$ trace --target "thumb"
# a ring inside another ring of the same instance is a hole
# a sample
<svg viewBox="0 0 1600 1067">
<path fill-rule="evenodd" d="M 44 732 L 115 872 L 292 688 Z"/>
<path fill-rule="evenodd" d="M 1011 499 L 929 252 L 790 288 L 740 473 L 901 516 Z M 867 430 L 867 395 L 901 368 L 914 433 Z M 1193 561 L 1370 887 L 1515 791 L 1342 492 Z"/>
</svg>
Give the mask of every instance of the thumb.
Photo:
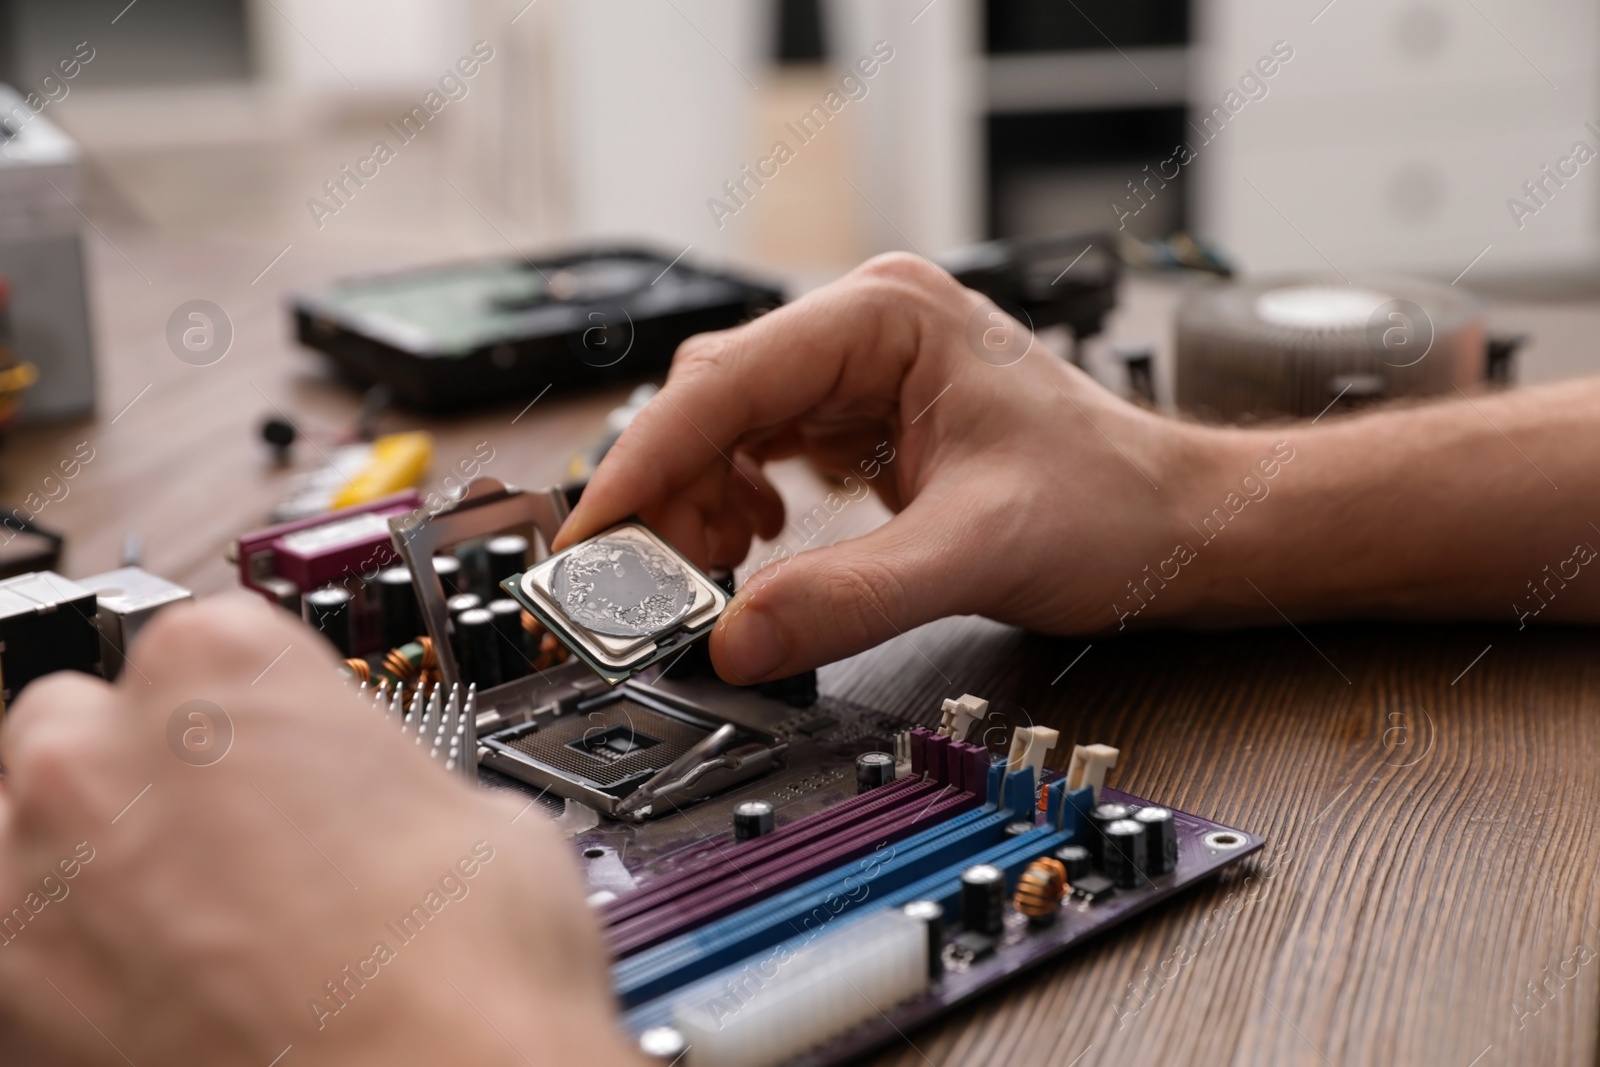
<svg viewBox="0 0 1600 1067">
<path fill-rule="evenodd" d="M 784 557 L 750 576 L 711 634 L 710 653 L 719 675 L 737 684 L 749 684 L 790 675 L 860 652 L 934 619 L 960 612 L 967 599 L 957 532 L 942 513 L 918 500 L 888 523 L 861 537 Z"/>
</svg>

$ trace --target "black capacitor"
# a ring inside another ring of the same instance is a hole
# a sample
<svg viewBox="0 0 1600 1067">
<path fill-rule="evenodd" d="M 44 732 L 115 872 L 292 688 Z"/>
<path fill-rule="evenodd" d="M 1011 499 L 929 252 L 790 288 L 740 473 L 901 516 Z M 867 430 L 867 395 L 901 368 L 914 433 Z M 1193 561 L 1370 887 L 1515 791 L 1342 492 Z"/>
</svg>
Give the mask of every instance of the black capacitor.
<svg viewBox="0 0 1600 1067">
<path fill-rule="evenodd" d="M 486 607 L 493 617 L 493 623 L 499 637 L 498 652 L 502 683 L 526 676 L 531 671 L 527 653 L 528 635 L 522 624 L 522 609 L 520 604 L 508 598 L 499 598 L 489 602 Z"/>
<path fill-rule="evenodd" d="M 440 580 L 446 598 L 454 596 L 464 591 L 462 581 L 462 564 L 454 555 L 437 555 L 432 558 L 433 566 Z"/>
<path fill-rule="evenodd" d="M 1105 843 L 1105 828 L 1112 822 L 1128 818 L 1131 813 L 1125 805 L 1107 802 L 1096 805 L 1090 812 L 1090 831 L 1086 845 L 1090 849 L 1096 866 L 1105 871 L 1104 847 Z"/>
<path fill-rule="evenodd" d="M 1056 850 L 1054 856 L 1065 868 L 1068 882 L 1072 883 L 1092 872 L 1093 859 L 1089 849 L 1081 845 L 1066 845 Z"/>
<path fill-rule="evenodd" d="M 1148 838 L 1145 825 L 1131 818 L 1114 820 L 1105 826 L 1104 854 L 1102 867 L 1106 875 L 1120 888 L 1136 888 L 1145 883 L 1143 872 L 1146 864 L 1146 845 Z"/>
<path fill-rule="evenodd" d="M 938 901 L 923 899 L 910 902 L 903 906 L 902 911 L 906 916 L 924 923 L 928 936 L 928 960 L 930 976 L 936 979 L 942 975 L 943 969 L 942 955 L 944 930 L 944 908 Z"/>
<path fill-rule="evenodd" d="M 1005 876 L 999 868 L 988 864 L 980 864 L 967 868 L 961 875 L 960 903 L 962 924 L 967 931 L 980 933 L 993 937 L 999 936 L 1003 930 L 1003 913 L 1005 890 Z"/>
<path fill-rule="evenodd" d="M 1003 834 L 1006 839 L 1018 837 L 1030 832 L 1037 828 L 1035 823 L 1023 820 L 1015 820 L 1004 825 Z"/>
<path fill-rule="evenodd" d="M 774 808 L 771 803 L 761 800 L 749 800 L 736 805 L 733 810 L 733 835 L 736 842 L 748 841 L 772 832 L 774 828 Z"/>
<path fill-rule="evenodd" d="M 391 649 L 415 640 L 423 632 L 418 604 L 409 568 L 403 566 L 395 566 L 380 571 L 377 577 L 383 624 L 384 644 Z"/>
<path fill-rule="evenodd" d="M 1152 806 L 1143 808 L 1135 813 L 1134 819 L 1145 826 L 1147 851 L 1145 873 L 1151 877 L 1171 873 L 1176 867 L 1178 850 L 1176 830 L 1172 812 L 1167 808 Z"/>
<path fill-rule="evenodd" d="M 353 598 L 350 592 L 341 587 L 330 585 L 312 591 L 303 597 L 303 604 L 306 620 L 313 628 L 323 633 L 346 658 L 352 656 L 353 632 L 353 618 L 351 608 Z"/>
<path fill-rule="evenodd" d="M 498 596 L 502 590 L 500 584 L 505 579 L 526 570 L 529 543 L 526 537 L 512 534 L 498 536 L 490 539 L 485 544 L 491 598 Z"/>
<path fill-rule="evenodd" d="M 890 753 L 880 752 L 868 752 L 856 757 L 856 772 L 857 794 L 863 793 L 893 781 L 895 776 L 895 765 L 894 758 Z"/>
<path fill-rule="evenodd" d="M 455 618 L 457 651 L 464 683 L 475 683 L 480 691 L 500 684 L 500 673 L 498 651 L 499 635 L 495 628 L 492 613 L 485 608 L 471 608 Z"/>
<path fill-rule="evenodd" d="M 446 602 L 447 611 L 452 618 L 467 610 L 484 606 L 481 598 L 476 593 L 457 593 L 449 597 Z"/>
</svg>

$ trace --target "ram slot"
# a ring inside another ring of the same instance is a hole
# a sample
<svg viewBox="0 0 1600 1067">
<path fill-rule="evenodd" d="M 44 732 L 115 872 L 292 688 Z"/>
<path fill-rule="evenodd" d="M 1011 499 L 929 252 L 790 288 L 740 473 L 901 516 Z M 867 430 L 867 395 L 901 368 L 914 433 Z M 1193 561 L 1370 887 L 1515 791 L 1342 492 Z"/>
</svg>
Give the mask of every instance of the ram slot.
<svg viewBox="0 0 1600 1067">
<path fill-rule="evenodd" d="M 839 917 L 837 928 L 826 930 L 829 937 L 855 928 L 857 924 L 878 913 L 896 913 L 910 901 L 927 899 L 941 903 L 951 921 L 959 914 L 960 874 L 970 866 L 982 863 L 1000 867 L 1012 886 L 1023 869 L 1034 859 L 1071 842 L 1074 834 L 1041 827 L 1032 832 L 1008 840 L 985 851 L 954 863 L 893 891 L 862 902 L 862 906 L 853 913 Z M 804 930 L 772 946 L 763 946 L 693 984 L 690 988 L 738 986 L 753 966 L 759 968 L 761 959 L 796 955 L 821 935 L 822 926 Z M 635 1032 L 670 1023 L 683 991 L 670 991 L 628 1012 L 625 1022 Z"/>
<path fill-rule="evenodd" d="M 622 958 L 657 945 L 694 927 L 717 919 L 909 837 L 921 829 L 940 823 L 977 806 L 976 798 L 965 792 L 930 798 L 914 796 L 858 826 L 842 828 L 836 835 L 768 857 L 763 864 L 722 870 L 719 879 L 695 894 L 675 897 L 652 910 L 609 929 L 606 933 L 614 957 Z"/>
<path fill-rule="evenodd" d="M 994 763 L 986 795 L 992 799 L 1006 793 L 1020 799 L 1017 811 L 989 808 L 964 814 L 891 846 L 886 856 L 878 851 L 847 869 L 836 869 L 767 900 L 663 942 L 613 966 L 613 988 L 626 1007 L 661 995 L 802 930 L 818 915 L 825 922 L 869 898 L 891 892 L 960 861 L 973 862 L 971 856 L 1003 844 L 1003 826 L 1020 814 L 1031 821 L 1035 816 L 1034 774 L 1029 768 L 1005 776 L 1003 763 Z M 942 750 L 929 739 L 925 755 L 930 760 Z M 980 749 L 973 755 L 988 758 Z"/>
<path fill-rule="evenodd" d="M 733 846 L 728 834 L 712 840 L 694 852 L 679 859 L 684 867 L 606 905 L 600 911 L 601 922 L 609 928 L 647 912 L 671 899 L 692 893 L 733 873 L 738 873 L 759 862 L 830 835 L 876 813 L 895 806 L 908 796 L 929 797 L 937 794 L 940 788 L 919 778 L 902 778 L 877 790 L 853 798 L 777 829 L 771 833 L 739 846 L 732 857 L 727 850 Z"/>
<path fill-rule="evenodd" d="M 728 838 L 712 839 L 696 853 L 680 857 L 683 870 L 656 880 L 646 887 L 603 906 L 601 920 L 606 927 L 616 926 L 665 904 L 670 899 L 696 895 L 706 886 L 725 879 L 730 869 L 741 876 L 753 864 L 773 856 L 788 856 L 807 844 L 828 839 L 866 821 L 875 813 L 903 803 L 922 802 L 965 792 L 974 795 L 974 803 L 995 803 L 999 797 L 990 791 L 988 780 L 991 756 L 980 746 L 945 744 L 948 751 L 930 763 L 924 742 L 932 739 L 925 729 L 912 730 L 916 760 L 915 774 L 857 796 L 781 828 L 756 841 L 740 845 L 733 859 L 727 855 Z"/>
<path fill-rule="evenodd" d="M 1011 818 L 1010 812 L 974 811 L 908 839 L 879 854 L 811 880 L 781 894 L 655 946 L 613 966 L 613 987 L 625 1005 L 633 1005 L 663 994 L 805 930 L 821 916 L 824 923 L 864 902 L 990 849 L 1003 840 L 1004 826 Z"/>
</svg>

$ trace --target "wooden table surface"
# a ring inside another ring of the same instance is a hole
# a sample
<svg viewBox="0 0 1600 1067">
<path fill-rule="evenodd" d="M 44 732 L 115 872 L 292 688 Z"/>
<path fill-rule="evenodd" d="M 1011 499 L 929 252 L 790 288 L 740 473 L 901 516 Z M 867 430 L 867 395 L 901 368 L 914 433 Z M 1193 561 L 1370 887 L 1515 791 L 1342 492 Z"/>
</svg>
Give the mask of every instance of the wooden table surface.
<svg viewBox="0 0 1600 1067">
<path fill-rule="evenodd" d="M 1169 632 L 1087 642 L 1041 638 L 971 618 L 927 626 L 822 672 L 825 690 L 932 723 L 942 697 L 972 691 L 1063 733 L 1064 744 L 1106 741 L 1124 751 L 1111 785 L 1266 836 L 1269 848 L 1234 873 L 1121 928 L 1062 963 L 1024 977 L 877 1057 L 894 1065 L 1437 1064 L 1447 1067 L 1596 1063 L 1597 953 L 1596 811 L 1600 809 L 1600 681 L 1594 632 L 1578 629 L 1350 626 L 1199 634 Z M 283 290 L 349 272 L 438 257 L 438 249 L 294 249 L 253 285 L 277 246 L 118 238 L 117 249 L 90 243 L 102 381 L 98 419 L 23 431 L 0 454 L 0 500 L 19 501 L 82 441 L 96 451 L 67 494 L 37 517 L 71 537 L 63 572 L 76 577 L 116 567 L 126 533 L 142 537 L 147 568 L 205 594 L 234 585 L 221 551 L 230 539 L 261 524 L 290 476 L 270 466 L 255 431 L 261 416 L 279 411 L 315 435 L 350 421 L 357 401 L 290 341 Z M 485 472 L 528 487 L 554 482 L 624 388 L 602 396 L 545 399 L 519 417 L 522 401 L 451 423 L 392 414 L 385 428 L 424 427 L 437 434 L 436 477 L 486 441 L 495 453 Z M 213 299 L 230 314 L 237 336 L 227 357 L 207 368 L 180 363 L 163 341 L 167 315 L 189 298 Z M 803 472 L 786 472 L 785 495 L 808 492 Z M 838 531 L 878 520 L 865 504 Z"/>
</svg>

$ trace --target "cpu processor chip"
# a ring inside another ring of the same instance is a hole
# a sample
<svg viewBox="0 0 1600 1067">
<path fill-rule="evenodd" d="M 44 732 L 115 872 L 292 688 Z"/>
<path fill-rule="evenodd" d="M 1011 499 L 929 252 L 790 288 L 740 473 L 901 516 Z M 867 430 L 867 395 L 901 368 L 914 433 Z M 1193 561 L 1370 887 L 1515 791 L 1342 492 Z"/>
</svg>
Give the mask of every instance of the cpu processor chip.
<svg viewBox="0 0 1600 1067">
<path fill-rule="evenodd" d="M 641 523 L 627 522 L 547 558 L 524 573 L 507 579 L 501 586 L 600 675 L 614 684 L 653 664 L 673 655 L 708 632 L 728 603 L 728 595 L 673 548 Z"/>
</svg>

